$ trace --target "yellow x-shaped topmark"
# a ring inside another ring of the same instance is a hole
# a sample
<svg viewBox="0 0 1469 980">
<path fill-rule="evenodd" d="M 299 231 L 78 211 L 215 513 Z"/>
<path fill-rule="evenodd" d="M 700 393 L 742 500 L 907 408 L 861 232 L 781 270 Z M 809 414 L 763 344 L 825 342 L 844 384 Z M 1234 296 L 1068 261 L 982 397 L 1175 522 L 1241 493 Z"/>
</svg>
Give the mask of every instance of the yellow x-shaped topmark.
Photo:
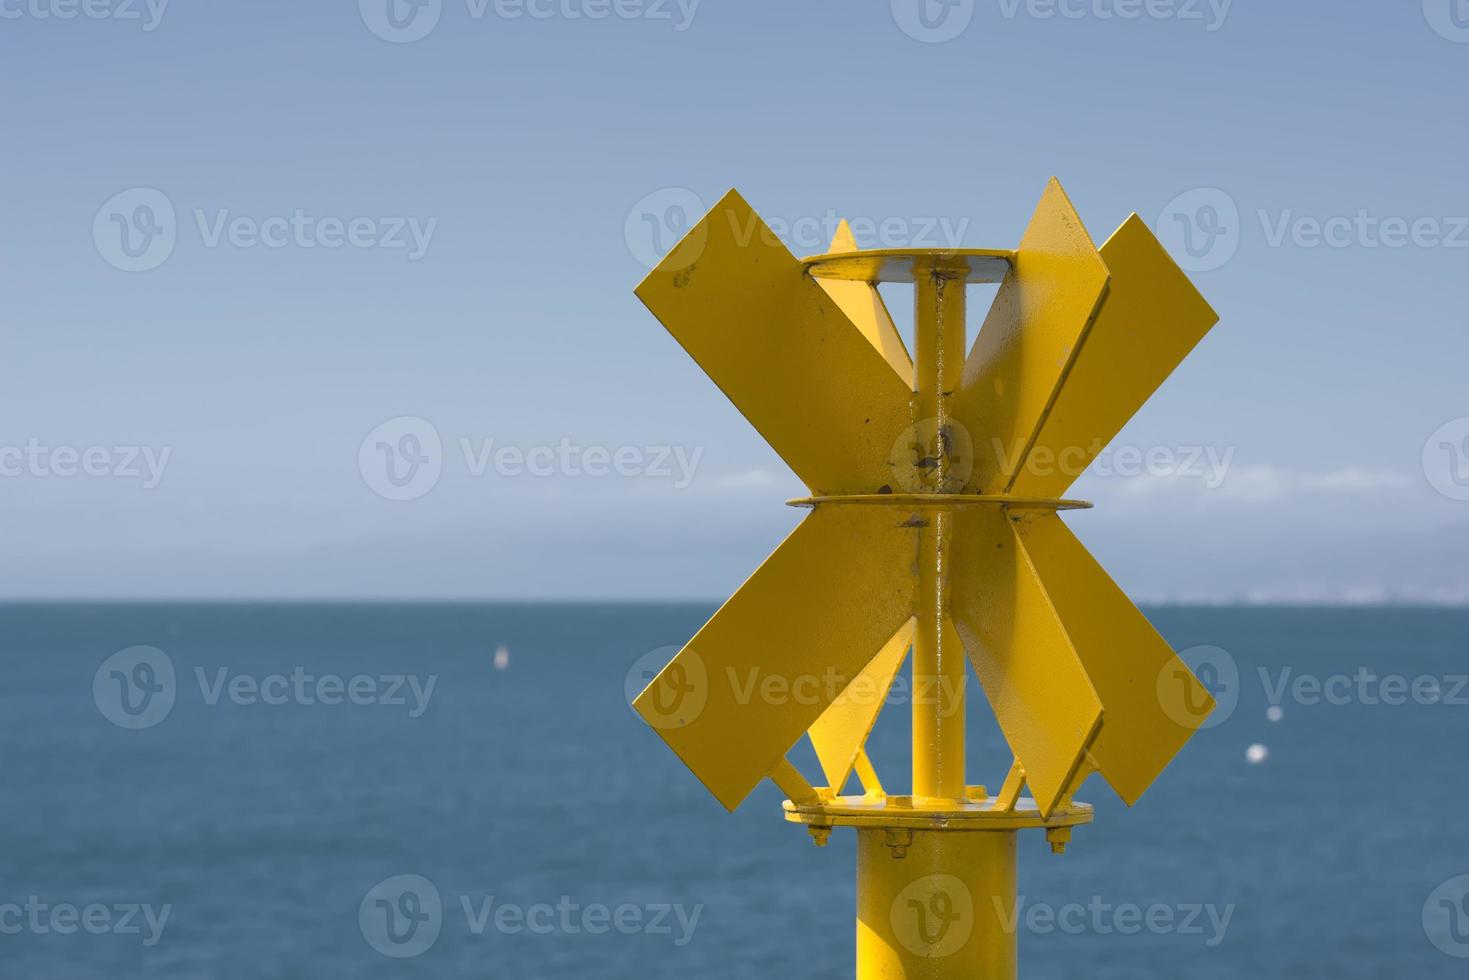
<svg viewBox="0 0 1469 980">
<path fill-rule="evenodd" d="M 818 505 L 636 701 L 636 707 L 724 805 L 736 807 L 809 729 L 832 787 L 845 783 L 905 652 L 914 599 L 915 523 L 901 507 Z M 952 621 L 1042 813 L 1047 814 L 1095 766 L 1129 805 L 1137 800 L 1206 716 L 1213 702 L 1160 636 L 1053 513 L 979 506 L 956 509 L 951 564 Z M 963 432 L 965 493 L 1058 499 L 1218 319 L 1135 214 L 1097 251 L 1057 181 L 1050 182 L 949 398 L 950 421 Z M 901 492 L 912 479 L 915 414 L 912 364 L 874 284 L 813 279 L 738 194 L 731 190 L 640 285 L 636 293 L 817 497 Z M 843 225 L 832 251 L 856 248 Z M 1180 679 L 1172 690 L 1159 677 Z"/>
</svg>

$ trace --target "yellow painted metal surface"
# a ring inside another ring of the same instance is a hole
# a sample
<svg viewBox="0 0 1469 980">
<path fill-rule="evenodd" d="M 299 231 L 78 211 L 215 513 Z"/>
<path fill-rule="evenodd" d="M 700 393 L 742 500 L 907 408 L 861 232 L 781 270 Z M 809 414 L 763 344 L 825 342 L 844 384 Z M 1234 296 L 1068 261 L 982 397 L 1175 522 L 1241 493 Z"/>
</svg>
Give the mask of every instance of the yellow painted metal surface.
<svg viewBox="0 0 1469 980">
<path fill-rule="evenodd" d="M 1024 768 L 1028 784 L 1043 815 L 1049 813 L 1064 796 L 1102 721 L 1102 706 L 1036 572 L 1021 549 L 1012 521 L 998 508 L 976 508 L 955 512 L 952 618 L 1012 752 Z"/>
<path fill-rule="evenodd" d="M 913 384 L 913 364 L 902 338 L 894 323 L 883 299 L 874 283 L 857 280 L 837 279 L 818 279 L 819 284 L 868 340 L 880 353 L 907 386 Z M 858 246 L 847 222 L 843 220 L 839 224 L 829 249 L 830 253 L 853 253 L 858 251 Z"/>
<path fill-rule="evenodd" d="M 1017 521 L 1020 541 L 1104 708 L 1103 725 L 1089 752 L 1106 780 L 1130 806 L 1139 799 L 1212 710 L 1213 700 L 1171 648 L 1056 515 L 1029 514 Z M 1166 675 L 1188 686 L 1178 692 L 1180 703 L 1209 706 L 1203 713 L 1168 711 L 1159 697 L 1159 678 Z"/>
<path fill-rule="evenodd" d="M 722 804 L 732 810 L 761 781 L 912 615 L 914 534 L 881 508 L 817 509 L 803 521 L 634 702 L 634 706 Z"/>
<path fill-rule="evenodd" d="M 635 701 L 635 708 L 730 810 L 768 775 L 789 796 L 784 812 L 823 845 L 838 825 L 859 830 L 858 977 L 1014 979 L 1015 833 L 1042 827 L 1055 854 L 1094 813 L 1073 796 L 1090 773 L 1099 770 L 1128 804 L 1136 802 L 1204 718 L 1208 694 L 1056 514 L 1089 504 L 1059 497 L 1206 332 L 1216 317 L 1135 215 L 1098 252 L 1058 182 L 1052 180 L 1018 250 L 858 249 L 844 223 L 826 255 L 798 261 L 734 191 L 721 200 L 637 290 L 641 298 L 812 491 L 796 503 L 813 511 Z M 913 783 L 907 795 L 886 794 L 863 746 L 912 645 Z M 965 783 L 965 683 L 971 663 L 1014 757 L 997 795 Z M 915 334 L 911 360 L 874 283 L 914 282 Z M 998 296 L 971 351 L 966 349 L 966 283 L 1002 281 Z M 807 731 L 830 788 L 816 788 L 786 755 Z M 855 770 L 866 792 L 838 795 Z"/>
<path fill-rule="evenodd" d="M 888 248 L 849 252 L 837 251 L 804 259 L 803 264 L 809 274 L 820 280 L 845 280 L 874 283 L 910 283 L 922 276 L 938 271 L 970 284 L 999 284 L 1009 272 L 1015 253 L 1007 250 L 923 248 Z"/>
<path fill-rule="evenodd" d="M 1064 381 L 1072 361 L 1106 294 L 1109 273 L 1059 182 L 1051 180 L 1017 251 L 1011 273 L 1005 278 L 964 367 L 962 385 L 953 397 L 952 415 L 969 430 L 977 452 L 969 487 L 979 493 L 1007 492 Z"/>
<path fill-rule="evenodd" d="M 840 793 L 863 753 L 862 748 L 889 695 L 891 688 L 911 646 L 915 623 L 910 617 L 892 637 L 846 690 L 830 705 L 810 728 L 809 735 L 829 787 L 836 793 Z"/>
<path fill-rule="evenodd" d="M 735 191 L 723 197 L 687 236 L 697 247 L 680 245 L 638 286 L 637 295 L 810 489 L 822 493 L 874 492 L 891 480 L 886 460 L 892 446 L 909 425 L 909 386 Z"/>
<path fill-rule="evenodd" d="M 1134 213 L 1102 247 L 1100 255 L 1112 277 L 1106 299 L 1034 443 L 1029 460 L 1012 485 L 1013 494 L 1049 498 L 1062 495 L 1219 319 L 1143 222 Z"/>
<path fill-rule="evenodd" d="M 858 830 L 857 980 L 947 980 L 951 978 L 1002 980 L 1016 976 L 1018 930 L 1016 926 L 1017 850 L 1015 833 Z"/>
</svg>

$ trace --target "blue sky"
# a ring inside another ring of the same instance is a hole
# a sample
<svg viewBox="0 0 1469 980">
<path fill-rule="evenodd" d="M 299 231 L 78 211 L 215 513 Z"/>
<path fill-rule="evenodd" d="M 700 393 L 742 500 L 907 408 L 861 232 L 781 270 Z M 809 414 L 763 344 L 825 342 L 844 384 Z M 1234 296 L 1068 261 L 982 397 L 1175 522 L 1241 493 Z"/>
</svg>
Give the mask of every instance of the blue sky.
<svg viewBox="0 0 1469 980">
<path fill-rule="evenodd" d="M 342 0 L 202 4 L 194 0 L 0 0 L 5 239 L 0 406 L 0 594 L 8 596 L 719 597 L 734 589 L 800 516 L 780 504 L 801 487 L 631 294 L 650 256 L 693 207 L 736 187 L 804 253 L 818 251 L 835 215 L 917 243 L 1012 247 L 1050 175 L 1059 176 L 1099 243 L 1133 210 L 1156 226 L 1223 320 L 1117 441 L 1167 456 L 1160 474 L 1093 473 L 1076 488 L 1100 506 L 1069 521 L 1133 596 L 1150 601 L 1469 601 L 1469 461 L 1466 142 L 1469 5 L 1167 0 L 930 0 L 924 20 L 910 0 L 784 4 L 637 0 L 437 0 L 416 13 L 402 0 Z M 379 440 L 432 459 L 432 488 L 384 485 L 371 462 Z"/>
</svg>

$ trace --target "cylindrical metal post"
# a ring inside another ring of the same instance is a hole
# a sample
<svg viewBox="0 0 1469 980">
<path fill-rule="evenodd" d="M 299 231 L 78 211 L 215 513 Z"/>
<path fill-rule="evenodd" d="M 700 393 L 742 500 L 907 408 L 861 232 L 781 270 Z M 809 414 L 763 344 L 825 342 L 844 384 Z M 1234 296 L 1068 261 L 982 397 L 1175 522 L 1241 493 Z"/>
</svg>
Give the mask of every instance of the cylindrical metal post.
<svg viewBox="0 0 1469 980">
<path fill-rule="evenodd" d="M 858 895 L 857 980 L 1015 980 L 1017 968 L 1016 939 L 1016 833 L 1012 831 L 913 831 L 862 828 L 858 833 Z"/>
<path fill-rule="evenodd" d="M 965 655 L 956 638 L 948 636 L 950 512 L 934 510 L 921 530 L 915 610 L 917 625 L 914 640 L 912 707 L 913 796 L 923 798 L 962 799 L 965 794 Z M 954 440 L 948 413 L 948 396 L 958 387 L 965 355 L 965 279 L 936 272 L 915 275 L 915 427 L 929 447 L 924 463 L 931 471 L 932 486 L 939 492 L 961 491 L 964 473 L 955 473 Z"/>
</svg>

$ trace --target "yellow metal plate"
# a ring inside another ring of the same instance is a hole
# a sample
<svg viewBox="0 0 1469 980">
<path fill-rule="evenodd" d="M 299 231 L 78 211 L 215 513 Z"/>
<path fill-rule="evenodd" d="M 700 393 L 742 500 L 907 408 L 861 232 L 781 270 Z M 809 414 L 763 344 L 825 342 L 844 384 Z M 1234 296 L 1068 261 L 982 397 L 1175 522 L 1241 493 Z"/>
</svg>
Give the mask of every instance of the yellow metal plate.
<svg viewBox="0 0 1469 980">
<path fill-rule="evenodd" d="M 1056 515 L 1028 514 L 1018 520 L 1019 538 L 1103 706 L 1104 721 L 1090 753 L 1104 777 L 1128 805 L 1135 804 L 1205 719 L 1214 705 L 1208 693 L 1147 620 Z M 1170 709 L 1161 703 L 1159 678 L 1166 672 L 1192 686 L 1179 692 L 1180 704 L 1208 704 L 1208 710 L 1198 714 Z"/>
<path fill-rule="evenodd" d="M 975 461 L 969 487 L 979 493 L 1007 493 L 1060 388 L 1107 289 L 1108 272 L 1058 180 L 1051 180 L 1017 251 L 1011 273 L 1006 277 L 965 364 L 960 388 L 951 399 L 951 414 L 969 430 L 975 449 Z"/>
<path fill-rule="evenodd" d="M 844 280 L 873 283 L 913 283 L 917 277 L 942 270 L 952 278 L 962 278 L 969 284 L 990 284 L 1002 282 L 1009 270 L 1014 253 L 1006 250 L 978 249 L 901 248 L 863 250 L 858 253 L 843 252 L 834 248 L 829 254 L 808 257 L 802 261 L 809 274 L 820 280 Z"/>
<path fill-rule="evenodd" d="M 886 458 L 910 424 L 909 387 L 737 193 L 729 192 L 636 290 L 639 297 L 811 490 L 822 493 L 874 492 L 892 480 Z"/>
<path fill-rule="evenodd" d="M 1102 706 L 1058 616 L 1020 546 L 1010 518 L 993 508 L 977 508 L 954 511 L 951 617 L 1012 752 L 1025 770 L 1028 784 L 1042 814 L 1049 815 L 1071 785 L 1102 720 Z"/>
<path fill-rule="evenodd" d="M 905 345 L 877 288 L 873 283 L 853 280 L 820 279 L 819 284 L 891 366 L 906 386 L 911 387 L 913 382 L 913 365 Z M 847 221 L 841 220 L 830 246 L 831 253 L 852 253 L 859 249 Z"/>
<path fill-rule="evenodd" d="M 1107 296 L 1036 439 L 1028 461 L 1013 484 L 1013 493 L 1030 496 L 1058 496 L 1065 492 L 1219 319 L 1141 219 L 1134 213 L 1102 247 L 1101 256 L 1112 276 Z"/>
<path fill-rule="evenodd" d="M 884 705 L 895 678 L 905 659 L 913 638 L 915 622 L 911 619 L 899 629 L 848 688 L 826 710 L 808 732 L 829 787 L 839 794 L 852 773 L 859 753 Z"/>
<path fill-rule="evenodd" d="M 724 806 L 732 811 L 776 765 L 912 615 L 913 591 L 911 566 L 916 550 L 915 530 L 899 526 L 900 515 L 872 507 L 814 510 L 634 702 L 634 706 Z"/>
</svg>

